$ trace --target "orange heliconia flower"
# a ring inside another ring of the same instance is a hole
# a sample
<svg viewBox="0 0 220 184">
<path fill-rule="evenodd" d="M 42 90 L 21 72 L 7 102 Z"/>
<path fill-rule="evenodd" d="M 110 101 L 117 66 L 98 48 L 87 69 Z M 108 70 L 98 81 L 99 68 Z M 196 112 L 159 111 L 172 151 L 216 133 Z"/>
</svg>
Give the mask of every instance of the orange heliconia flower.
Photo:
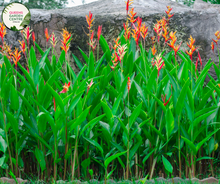
<svg viewBox="0 0 220 184">
<path fill-rule="evenodd" d="M 218 42 L 220 38 L 220 31 L 217 31 L 216 30 L 215 35 L 217 39 L 215 40 L 216 39 L 212 39 L 218 47 Z"/>
<path fill-rule="evenodd" d="M 127 47 L 125 43 L 123 46 L 119 45 L 117 49 L 117 52 L 115 54 L 118 59 L 120 62 L 120 64 L 127 50 Z"/>
<path fill-rule="evenodd" d="M 45 32 L 46 42 L 48 42 L 51 36 L 51 35 L 48 34 L 48 29 L 46 27 Z"/>
<path fill-rule="evenodd" d="M 24 35 L 24 36 L 27 41 L 28 49 L 29 47 L 29 40 L 32 33 L 30 32 L 32 31 L 28 25 L 24 30 L 21 31 L 22 35 Z"/>
<path fill-rule="evenodd" d="M 96 40 L 92 39 L 94 38 L 94 31 L 93 31 L 90 37 L 90 43 L 88 43 L 92 49 L 94 53 L 94 49 L 95 50 L 97 43 L 96 44 Z"/>
<path fill-rule="evenodd" d="M 153 66 L 157 66 L 156 67 L 158 71 L 158 76 L 159 78 L 159 73 L 163 66 L 165 65 L 164 62 L 161 62 L 162 60 L 163 59 L 159 56 L 158 55 L 153 63 Z"/>
<path fill-rule="evenodd" d="M 17 69 L 17 64 L 20 59 L 21 55 L 20 56 L 21 50 L 19 53 L 17 48 L 16 47 L 13 55 L 12 53 L 13 58 L 12 58 L 15 64 L 15 65 Z"/>
<path fill-rule="evenodd" d="M 98 26 L 97 36 L 98 38 L 98 42 L 99 40 L 101 35 L 102 29 L 102 25 L 100 26 Z"/>
<path fill-rule="evenodd" d="M 120 44 L 119 39 L 120 41 L 120 37 L 119 37 L 115 40 L 116 39 L 113 40 L 115 44 L 113 45 L 115 46 L 111 48 L 115 50 L 116 50 Z"/>
<path fill-rule="evenodd" d="M 216 31 L 215 35 L 219 41 L 220 38 L 220 31 Z"/>
<path fill-rule="evenodd" d="M 52 43 L 53 48 L 55 48 L 57 41 L 57 37 L 56 39 L 55 34 L 56 33 L 52 32 L 50 40 L 51 45 Z"/>
<path fill-rule="evenodd" d="M 65 29 L 67 28 L 63 29 L 63 33 L 60 34 L 63 36 L 63 40 L 61 40 L 62 44 L 61 49 L 65 51 L 66 54 L 68 50 L 69 50 L 71 38 L 71 33 L 70 33 Z"/>
<path fill-rule="evenodd" d="M 130 6 L 133 2 L 132 1 L 134 0 L 127 0 L 127 3 L 125 0 L 126 6 L 126 10 L 128 16 L 129 5 Z"/>
<path fill-rule="evenodd" d="M 168 21 L 167 21 L 169 24 L 169 20 L 172 16 L 173 17 L 174 14 L 170 14 L 170 12 L 171 12 L 173 8 L 172 8 L 169 6 L 167 6 L 167 9 L 169 10 L 165 11 L 168 17 Z"/>
<path fill-rule="evenodd" d="M 146 27 L 145 23 L 144 23 L 141 28 L 141 35 L 144 40 L 148 34 L 148 27 Z"/>
<path fill-rule="evenodd" d="M 175 54 L 175 59 L 176 57 L 176 55 L 178 51 L 179 50 L 182 43 L 182 42 L 177 46 L 175 46 L 175 42 L 177 41 L 177 38 L 175 34 L 176 34 L 176 30 L 175 32 L 170 32 L 170 37 L 171 41 L 170 39 L 170 44 L 167 44 L 174 50 Z"/>
<path fill-rule="evenodd" d="M 163 36 L 165 40 L 165 43 L 167 43 L 167 41 L 171 38 L 169 37 L 168 36 L 169 32 L 168 32 L 166 27 L 164 28 L 163 29 L 162 37 Z"/>
<path fill-rule="evenodd" d="M 6 34 L 6 28 L 3 24 L 3 23 L 0 22 L 0 36 L 2 39 L 2 45 L 4 42 L 4 37 Z"/>
<path fill-rule="evenodd" d="M 118 58 L 115 54 L 114 52 L 113 55 L 111 57 L 112 59 L 111 60 L 113 64 L 113 66 L 110 65 L 111 69 L 113 69 L 114 70 L 118 63 Z"/>
<path fill-rule="evenodd" d="M 124 36 L 127 41 L 130 37 L 130 28 L 128 28 L 128 21 L 125 23 L 127 24 L 123 23 L 123 24 L 125 32 L 124 31 Z"/>
<path fill-rule="evenodd" d="M 155 31 L 157 35 L 157 40 L 159 44 L 159 40 L 162 33 L 162 28 L 160 24 L 160 22 L 159 22 L 155 24 L 154 27 L 154 31 Z"/>
<path fill-rule="evenodd" d="M 127 86 L 128 90 L 128 94 L 131 88 L 131 84 L 130 77 L 128 77 Z"/>
<path fill-rule="evenodd" d="M 187 50 L 186 52 L 190 57 L 192 61 L 192 56 L 194 52 L 195 51 L 196 51 L 198 47 L 196 49 L 194 45 L 193 45 L 195 42 L 195 38 L 194 40 L 190 34 L 189 43 L 187 43 L 187 45 L 190 49 L 189 53 Z"/>
<path fill-rule="evenodd" d="M 70 86 L 70 81 L 67 85 L 65 82 L 65 86 L 64 84 L 63 89 L 60 93 L 66 93 L 68 90 Z"/>
<path fill-rule="evenodd" d="M 131 23 L 135 23 L 137 20 L 138 19 L 134 19 L 134 18 L 137 13 L 134 13 L 134 8 L 130 8 L 132 9 L 128 12 L 131 13 L 127 15 L 131 18 L 127 18 L 129 19 Z"/>
<path fill-rule="evenodd" d="M 86 15 L 86 19 L 88 26 L 89 31 L 90 30 L 92 26 L 92 21 L 93 23 L 94 19 L 92 19 L 93 14 L 90 12 L 89 11 L 89 16 Z"/>
<path fill-rule="evenodd" d="M 137 26 L 138 24 L 137 29 L 140 33 L 141 31 L 142 18 L 138 17 L 137 20 Z"/>
<path fill-rule="evenodd" d="M 155 55 L 157 51 L 155 47 L 155 44 L 152 49 L 151 47 L 152 55 Z"/>
<path fill-rule="evenodd" d="M 132 37 L 135 39 L 136 45 L 138 45 L 138 42 L 140 37 L 140 33 L 137 29 L 133 29 Z"/>
<path fill-rule="evenodd" d="M 214 53 L 214 45 L 212 41 L 211 43 L 211 48 Z"/>
<path fill-rule="evenodd" d="M 13 54 L 10 46 L 7 45 L 5 41 L 2 46 L 1 44 L 0 47 L 1 48 L 0 51 L 1 54 L 6 56 L 9 60 L 11 60 L 12 54 Z"/>
<path fill-rule="evenodd" d="M 22 42 L 19 40 L 18 40 L 21 46 L 20 47 L 21 51 L 25 54 L 26 47 L 25 46 L 25 41 L 23 39 Z"/>
</svg>

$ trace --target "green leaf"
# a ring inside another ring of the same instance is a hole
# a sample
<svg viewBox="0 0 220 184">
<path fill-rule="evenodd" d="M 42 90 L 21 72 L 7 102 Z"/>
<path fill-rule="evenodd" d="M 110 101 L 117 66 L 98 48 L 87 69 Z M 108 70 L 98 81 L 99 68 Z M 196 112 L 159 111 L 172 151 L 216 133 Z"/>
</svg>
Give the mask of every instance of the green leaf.
<svg viewBox="0 0 220 184">
<path fill-rule="evenodd" d="M 83 57 L 87 64 L 88 64 L 89 60 L 89 59 L 83 51 L 78 47 Z"/>
<path fill-rule="evenodd" d="M 72 53 L 73 58 L 80 70 L 84 67 L 83 66 L 79 59 Z"/>
<path fill-rule="evenodd" d="M 173 170 L 173 168 L 170 162 L 162 155 L 162 157 L 163 165 L 164 165 L 166 170 L 170 173 L 172 174 Z"/>
<path fill-rule="evenodd" d="M 54 90 L 49 84 L 46 84 L 46 85 L 54 97 L 56 102 L 60 107 L 63 113 L 64 113 L 64 104 L 62 100 L 62 99 L 59 94 L 55 91 Z"/>
<path fill-rule="evenodd" d="M 167 140 L 168 140 L 174 128 L 174 120 L 173 115 L 170 109 L 168 107 L 168 110 L 167 110 L 165 115 L 166 123 L 165 127 L 166 125 L 166 132 Z"/>
<path fill-rule="evenodd" d="M 212 135 L 216 133 L 220 130 L 220 128 L 218 129 L 216 129 L 216 130 L 212 132 L 208 135 L 200 142 L 196 145 L 196 151 L 198 151 L 203 144 L 208 140 L 209 140 Z"/>
<path fill-rule="evenodd" d="M 101 144 L 99 144 L 95 141 L 91 139 L 84 137 L 83 138 L 89 142 L 91 144 L 98 148 L 102 154 L 103 157 L 103 152 L 104 152 L 101 146 L 99 145 Z"/>
<path fill-rule="evenodd" d="M 197 152 L 195 145 L 188 139 L 181 136 L 181 137 L 190 148 L 193 152 L 194 154 L 195 156 Z"/>
<path fill-rule="evenodd" d="M 19 101 L 17 92 L 14 87 L 15 86 L 11 85 L 11 99 L 10 97 L 11 104 L 11 108 L 16 111 L 18 110 L 19 106 Z"/>
<path fill-rule="evenodd" d="M 89 127 L 90 128 L 94 127 L 96 123 L 102 119 L 105 115 L 105 114 L 102 115 L 97 117 L 92 120 L 83 127 L 81 131 L 80 129 L 80 137 L 86 129 L 87 131 Z"/>
<path fill-rule="evenodd" d="M 130 123 L 129 127 L 132 127 L 133 124 L 139 115 L 141 110 L 142 104 L 141 102 L 135 109 L 131 115 L 129 119 L 129 123 L 130 121 L 129 125 Z"/>
<path fill-rule="evenodd" d="M 101 34 L 99 41 L 100 44 L 104 54 L 105 52 L 106 54 L 106 58 L 108 63 L 111 59 L 111 53 L 107 42 L 103 36 Z"/>
<path fill-rule="evenodd" d="M 7 115 L 8 123 L 10 123 L 11 124 L 13 131 L 17 136 L 18 130 L 18 122 L 17 121 L 12 114 L 7 111 L 5 111 L 6 117 Z"/>
<path fill-rule="evenodd" d="M 6 151 L 7 147 L 7 143 L 6 142 L 0 134 L 0 152 L 1 150 L 4 154 Z"/>
<path fill-rule="evenodd" d="M 104 163 L 106 169 L 108 167 L 109 163 L 113 161 L 115 159 L 126 153 L 128 151 L 125 151 L 121 153 L 118 153 L 107 158 Z"/>
<path fill-rule="evenodd" d="M 184 85 L 177 100 L 177 104 L 176 105 L 177 109 L 176 107 L 176 113 L 177 115 L 181 115 L 181 114 L 184 104 L 186 94 L 188 85 L 189 85 L 189 80 L 187 80 Z"/>
<path fill-rule="evenodd" d="M 44 171 L 46 167 L 46 164 L 43 152 L 36 147 L 35 150 L 35 155 L 39 164 L 40 164 L 41 170 Z"/>
</svg>

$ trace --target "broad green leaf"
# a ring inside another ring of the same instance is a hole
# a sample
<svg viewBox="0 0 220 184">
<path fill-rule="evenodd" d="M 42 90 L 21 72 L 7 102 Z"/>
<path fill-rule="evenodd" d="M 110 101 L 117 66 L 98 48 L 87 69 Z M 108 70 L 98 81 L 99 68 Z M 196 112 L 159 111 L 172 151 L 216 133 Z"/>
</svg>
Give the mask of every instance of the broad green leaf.
<svg viewBox="0 0 220 184">
<path fill-rule="evenodd" d="M 195 156 L 197 152 L 195 145 L 190 141 L 190 140 L 186 138 L 181 136 L 181 137 L 190 148 L 194 154 Z"/>
<path fill-rule="evenodd" d="M 173 168 L 170 162 L 162 155 L 162 157 L 163 165 L 164 165 L 166 170 L 170 173 L 172 174 L 173 170 Z"/>
<path fill-rule="evenodd" d="M 101 144 L 99 144 L 94 140 L 84 137 L 83 138 L 89 142 L 91 144 L 98 148 L 102 154 L 103 157 L 103 152 L 104 152 L 101 146 L 99 145 Z"/>
<path fill-rule="evenodd" d="M 0 134 L 0 152 L 1 150 L 4 154 L 6 151 L 7 147 L 7 143 L 6 142 Z"/>
<path fill-rule="evenodd" d="M 44 155 L 42 151 L 37 148 L 35 148 L 35 155 L 39 164 L 40 164 L 41 170 L 44 171 L 46 167 L 46 164 Z"/>
<path fill-rule="evenodd" d="M 106 169 L 108 167 L 109 163 L 113 161 L 115 159 L 126 153 L 128 151 L 125 151 L 121 153 L 118 153 L 107 158 L 104 163 Z"/>
</svg>

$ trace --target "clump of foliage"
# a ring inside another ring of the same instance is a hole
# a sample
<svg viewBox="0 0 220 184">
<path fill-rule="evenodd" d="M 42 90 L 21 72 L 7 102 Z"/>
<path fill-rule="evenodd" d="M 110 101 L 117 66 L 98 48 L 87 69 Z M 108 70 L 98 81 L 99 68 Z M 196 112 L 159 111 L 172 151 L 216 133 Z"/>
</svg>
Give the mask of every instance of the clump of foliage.
<svg viewBox="0 0 220 184">
<path fill-rule="evenodd" d="M 40 179 L 49 180 L 52 175 L 55 182 L 59 177 L 65 181 L 70 174 L 71 180 L 90 177 L 107 179 L 111 177 L 119 179 L 126 179 L 144 177 L 148 174 L 150 179 L 162 172 L 165 176 L 194 177 L 200 174 L 209 173 L 214 177 L 219 166 L 220 116 L 219 102 L 220 98 L 220 61 L 218 66 L 210 60 L 203 64 L 198 50 L 195 45 L 195 40 L 191 35 L 187 44 L 190 49 L 185 52 L 181 51 L 181 43 L 178 42 L 175 30 L 170 30 L 169 25 L 173 15 L 171 7 L 167 6 L 166 15 L 154 25 L 155 36 L 151 37 L 152 46 L 149 50 L 145 48 L 145 42 L 148 35 L 148 28 L 136 14 L 131 6 L 132 2 L 128 0 L 126 6 L 127 20 L 121 33 L 110 47 L 101 33 L 102 26 L 98 27 L 96 40 L 93 25 L 93 15 L 90 11 L 86 19 L 88 24 L 89 56 L 80 50 L 85 61 L 85 64 L 69 51 L 72 35 L 67 30 L 63 28 L 61 43 L 62 53 L 58 56 L 54 47 L 59 43 L 56 35 L 45 29 L 46 43 L 46 51 L 42 50 L 35 40 L 35 33 L 28 26 L 21 32 L 23 39 L 20 43 L 20 52 L 16 47 L 14 51 L 4 41 L 6 30 L 4 25 L 0 23 L 0 35 L 2 39 L 1 52 L 4 63 L 0 69 L 0 162 L 1 170 L 7 174 L 12 172 L 17 178 L 20 174 L 37 175 Z M 218 43 L 220 36 L 220 31 L 217 31 L 213 40 L 211 47 L 215 56 L 215 48 L 219 53 Z M 70 56 L 74 59 L 80 71 L 75 74 L 70 65 Z M 213 65 L 217 76 L 217 80 L 213 79 L 208 72 Z M 26 67 L 20 65 L 21 53 L 25 57 Z M 35 49 L 43 56 L 37 61 Z M 206 76 L 210 79 L 208 83 L 204 83 Z M 103 54 L 99 55 L 99 45 Z M 32 38 L 33 45 L 29 42 Z M 51 58 L 47 55 L 51 52 Z M 196 62 L 192 61 L 195 56 Z M 19 68 L 23 74 L 18 72 Z"/>
</svg>

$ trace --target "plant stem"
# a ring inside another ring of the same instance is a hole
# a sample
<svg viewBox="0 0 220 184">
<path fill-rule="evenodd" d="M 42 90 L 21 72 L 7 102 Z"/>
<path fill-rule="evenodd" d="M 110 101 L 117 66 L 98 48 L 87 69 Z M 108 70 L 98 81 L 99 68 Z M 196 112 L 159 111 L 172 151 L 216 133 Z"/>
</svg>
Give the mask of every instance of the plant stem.
<svg viewBox="0 0 220 184">
<path fill-rule="evenodd" d="M 75 144 L 74 155 L 72 167 L 72 180 L 71 178 L 72 182 L 74 180 L 75 168 L 75 160 L 77 151 L 78 137 L 79 130 L 79 126 L 78 124 L 77 131 L 77 132 Z"/>
</svg>

